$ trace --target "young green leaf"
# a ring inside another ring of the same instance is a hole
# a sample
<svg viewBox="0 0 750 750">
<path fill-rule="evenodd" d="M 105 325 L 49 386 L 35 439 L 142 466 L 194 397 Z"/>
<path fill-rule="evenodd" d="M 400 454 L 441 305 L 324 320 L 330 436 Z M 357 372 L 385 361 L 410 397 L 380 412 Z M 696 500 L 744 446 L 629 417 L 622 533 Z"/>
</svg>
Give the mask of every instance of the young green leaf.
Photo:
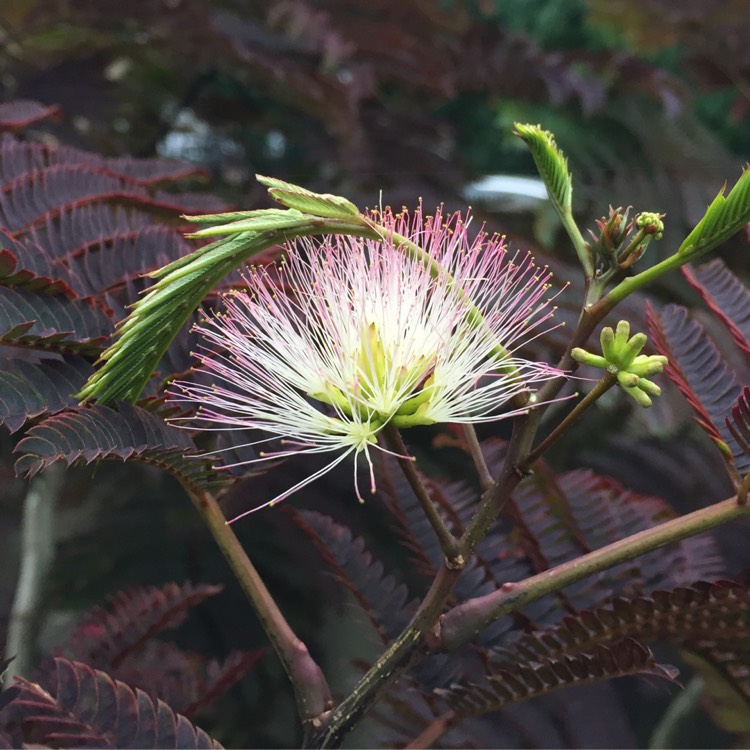
<svg viewBox="0 0 750 750">
<path fill-rule="evenodd" d="M 77 396 L 84 401 L 94 398 L 105 404 L 120 400 L 132 403 L 137 399 L 167 348 L 182 326 L 212 286 L 249 256 L 270 245 L 265 236 L 254 233 L 242 233 L 214 243 L 208 253 L 203 249 L 183 260 L 182 264 L 160 278 L 147 294 L 136 302 L 130 314 L 119 327 L 119 338 L 102 355 L 100 360 L 103 364 L 89 379 Z M 201 271 L 194 272 L 190 262 L 202 265 Z"/>
<path fill-rule="evenodd" d="M 527 144 L 541 176 L 547 188 L 550 197 L 559 213 L 570 215 L 572 208 L 572 179 L 568 169 L 567 160 L 555 142 L 553 134 L 537 125 L 514 123 L 515 133 Z"/>
<path fill-rule="evenodd" d="M 296 209 L 305 213 L 323 217 L 350 220 L 360 215 L 358 208 L 346 198 L 329 194 L 319 194 L 285 181 L 260 175 L 256 175 L 257 180 L 269 188 L 269 193 L 275 200 L 291 209 Z"/>
<path fill-rule="evenodd" d="M 204 228 L 192 233 L 186 236 L 193 237 L 236 234 L 244 232 L 259 232 L 300 227 L 309 223 L 309 217 L 296 209 L 263 209 L 253 212 L 253 216 L 248 216 L 232 222 Z"/>
<path fill-rule="evenodd" d="M 544 182 L 551 201 L 564 227 L 574 246 L 585 274 L 589 278 L 593 278 L 594 266 L 591 250 L 581 233 L 573 218 L 572 209 L 572 178 L 568 170 L 567 159 L 555 143 L 553 134 L 537 125 L 514 123 L 515 133 L 526 143 L 530 150 L 540 175 Z"/>
<path fill-rule="evenodd" d="M 335 222 L 335 228 L 324 217 L 304 216 L 297 211 L 289 211 L 289 223 L 285 226 L 269 227 L 261 231 L 245 231 L 224 237 L 150 274 L 159 280 L 132 307 L 131 313 L 118 327 L 119 338 L 100 356 L 101 366 L 90 378 L 77 396 L 84 401 L 95 399 L 100 403 L 109 404 L 116 401 L 135 402 L 148 381 L 162 356 L 184 323 L 214 285 L 253 255 L 267 248 L 295 237 L 317 235 L 333 232 L 364 235 L 378 239 L 376 230 L 356 222 Z"/>
<path fill-rule="evenodd" d="M 725 185 L 707 209 L 703 217 L 682 243 L 677 254 L 693 260 L 716 247 L 731 237 L 750 221 L 750 167 L 746 167 L 728 195 L 724 195 Z"/>
<path fill-rule="evenodd" d="M 269 209 L 251 209 L 253 210 L 227 212 L 208 214 L 182 215 L 181 218 L 193 223 L 214 223 L 219 222 L 221 223 L 232 222 L 244 219 L 252 218 Z"/>
</svg>

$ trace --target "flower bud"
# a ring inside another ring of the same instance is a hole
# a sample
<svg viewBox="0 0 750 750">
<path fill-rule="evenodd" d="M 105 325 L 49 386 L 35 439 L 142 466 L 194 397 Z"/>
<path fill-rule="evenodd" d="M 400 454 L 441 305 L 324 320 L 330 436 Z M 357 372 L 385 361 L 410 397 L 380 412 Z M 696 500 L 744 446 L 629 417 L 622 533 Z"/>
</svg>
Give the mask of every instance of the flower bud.
<svg viewBox="0 0 750 750">
<path fill-rule="evenodd" d="M 603 327 L 600 336 L 602 355 L 596 355 L 578 347 L 571 350 L 571 355 L 576 361 L 608 371 L 616 376 L 618 384 L 642 407 L 649 407 L 652 402 L 650 396 L 660 396 L 661 388 L 644 377 L 661 373 L 668 362 L 664 355 L 644 355 L 640 354 L 647 341 L 647 336 L 643 333 L 630 334 L 630 324 L 623 320 L 618 323 L 615 331 L 610 327 Z"/>
</svg>

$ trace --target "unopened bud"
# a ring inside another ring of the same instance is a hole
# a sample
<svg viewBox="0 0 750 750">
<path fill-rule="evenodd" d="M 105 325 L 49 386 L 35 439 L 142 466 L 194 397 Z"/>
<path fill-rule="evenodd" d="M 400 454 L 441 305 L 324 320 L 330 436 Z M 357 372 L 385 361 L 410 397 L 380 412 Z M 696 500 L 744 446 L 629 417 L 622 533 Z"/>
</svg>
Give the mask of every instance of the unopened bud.
<svg viewBox="0 0 750 750">
<path fill-rule="evenodd" d="M 619 384 L 640 406 L 647 407 L 652 403 L 650 396 L 660 396 L 661 388 L 644 377 L 661 373 L 667 364 L 667 358 L 662 355 L 645 355 L 639 354 L 647 342 L 647 336 L 643 333 L 630 334 L 630 324 L 624 320 L 619 322 L 615 331 L 610 327 L 603 327 L 600 336 L 600 342 L 602 349 L 602 355 L 593 354 L 579 347 L 574 348 L 571 352 L 572 358 L 584 364 L 606 370 L 616 376 Z"/>
</svg>

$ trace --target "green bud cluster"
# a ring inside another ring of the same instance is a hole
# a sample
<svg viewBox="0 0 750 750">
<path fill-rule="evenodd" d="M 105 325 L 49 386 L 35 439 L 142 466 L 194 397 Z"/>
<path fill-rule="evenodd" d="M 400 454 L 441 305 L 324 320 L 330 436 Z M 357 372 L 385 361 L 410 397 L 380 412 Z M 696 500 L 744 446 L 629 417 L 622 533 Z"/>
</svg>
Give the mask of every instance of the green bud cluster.
<svg viewBox="0 0 750 750">
<path fill-rule="evenodd" d="M 652 212 L 642 212 L 636 217 L 635 222 L 638 229 L 644 230 L 647 235 L 653 235 L 656 240 L 663 238 L 664 224 L 662 220 L 663 215 Z"/>
<path fill-rule="evenodd" d="M 615 331 L 610 327 L 603 327 L 600 337 L 602 355 L 592 354 L 580 348 L 574 348 L 570 354 L 576 361 L 606 370 L 615 375 L 620 386 L 642 407 L 649 407 L 652 403 L 651 397 L 660 396 L 661 388 L 647 378 L 662 372 L 667 363 L 667 358 L 662 355 L 644 355 L 640 354 L 647 341 L 646 333 L 638 333 L 630 337 L 630 324 L 626 321 L 619 321 Z"/>
</svg>

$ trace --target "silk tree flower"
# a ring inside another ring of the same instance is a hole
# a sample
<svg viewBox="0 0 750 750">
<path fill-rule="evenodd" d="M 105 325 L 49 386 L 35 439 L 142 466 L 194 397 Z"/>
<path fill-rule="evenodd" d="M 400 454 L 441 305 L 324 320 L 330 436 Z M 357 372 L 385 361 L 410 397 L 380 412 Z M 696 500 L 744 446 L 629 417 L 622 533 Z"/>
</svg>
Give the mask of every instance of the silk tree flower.
<svg viewBox="0 0 750 750">
<path fill-rule="evenodd" d="M 510 255 L 501 237 L 480 233 L 471 240 L 467 221 L 460 214 L 424 216 L 421 207 L 412 214 L 386 212 L 369 217 L 387 229 L 383 241 L 338 235 L 321 240 L 299 240 L 287 247 L 287 258 L 278 264 L 275 278 L 264 268 L 250 268 L 246 290 L 228 293 L 223 313 L 205 316 L 196 329 L 205 339 L 198 358 L 207 375 L 206 382 L 175 382 L 170 396 L 197 409 L 188 426 L 206 429 L 259 429 L 271 436 L 257 443 L 281 438 L 280 449 L 258 454 L 258 462 L 298 453 L 334 453 L 335 459 L 260 508 L 278 502 L 355 454 L 355 486 L 358 498 L 356 459 L 363 453 L 369 465 L 371 490 L 376 491 L 370 450 L 387 450 L 377 439 L 387 423 L 400 428 L 439 423 L 476 423 L 502 419 L 524 410 L 500 411 L 515 396 L 533 390 L 534 384 L 562 375 L 558 369 L 517 356 L 518 349 L 550 328 L 549 269 L 537 266 L 529 254 Z M 409 254 L 394 240 L 394 232 L 409 239 L 429 254 L 432 266 Z"/>
</svg>

